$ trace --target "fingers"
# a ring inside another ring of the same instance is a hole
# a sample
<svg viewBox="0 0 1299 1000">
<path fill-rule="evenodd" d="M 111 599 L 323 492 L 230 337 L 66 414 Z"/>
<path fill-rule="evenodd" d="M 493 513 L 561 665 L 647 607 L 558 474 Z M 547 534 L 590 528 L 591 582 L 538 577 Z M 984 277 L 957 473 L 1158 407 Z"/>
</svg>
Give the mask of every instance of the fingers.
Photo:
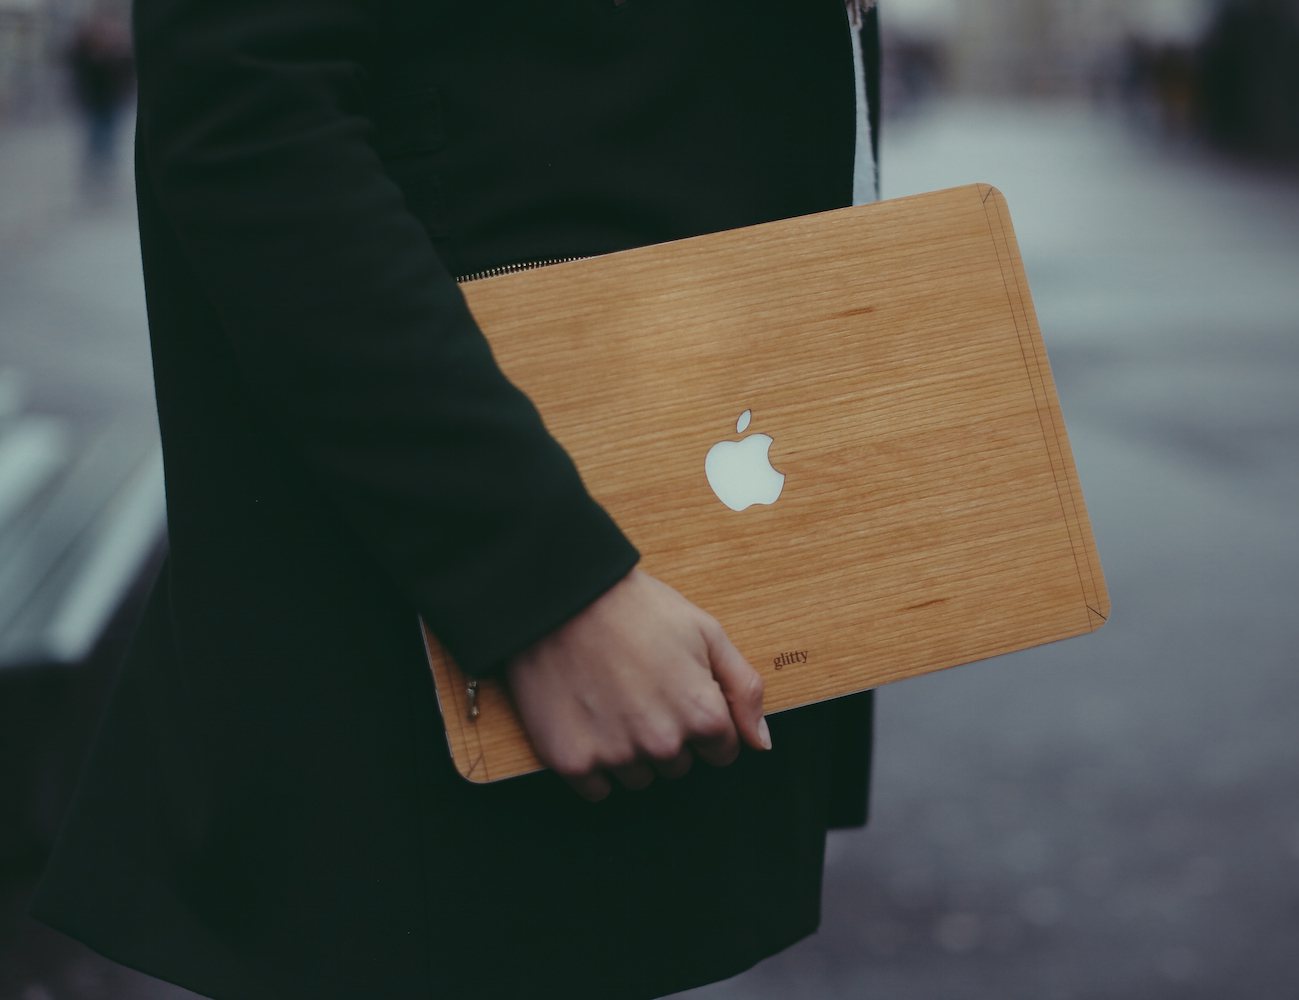
<svg viewBox="0 0 1299 1000">
<path fill-rule="evenodd" d="M 599 802 L 611 794 L 613 786 L 609 778 L 610 773 L 628 790 L 640 791 L 652 784 L 657 775 L 669 780 L 683 777 L 691 768 L 694 756 L 688 748 L 683 747 L 673 754 L 647 753 L 641 758 L 614 765 L 609 763 L 603 768 L 592 764 L 583 770 L 560 766 L 556 768 L 561 777 L 578 795 L 592 802 Z"/>
<path fill-rule="evenodd" d="M 677 755 L 669 759 L 654 762 L 654 766 L 659 775 L 666 779 L 673 780 L 683 777 L 692 767 L 694 756 L 689 748 L 683 748 Z"/>
<path fill-rule="evenodd" d="M 599 802 L 608 797 L 612 790 L 612 786 L 608 778 L 602 772 L 592 772 L 587 774 L 573 775 L 560 775 L 566 783 L 580 796 L 590 802 Z"/>
<path fill-rule="evenodd" d="M 690 744 L 702 759 L 715 766 L 724 767 L 734 762 L 740 751 L 739 737 L 726 702 L 720 694 L 714 690 L 711 698 L 703 699 L 696 705 L 695 720 L 690 728 L 691 736 Z"/>
<path fill-rule="evenodd" d="M 612 794 L 615 782 L 633 791 L 651 785 L 656 777 L 678 778 L 690 771 L 695 754 L 714 766 L 725 766 L 736 760 L 743 744 L 769 750 L 770 741 L 763 715 L 763 680 L 730 641 L 719 624 L 665 584 L 633 571 L 583 612 L 511 659 L 505 675 L 524 729 L 539 759 L 584 799 L 597 803 Z"/>
<path fill-rule="evenodd" d="M 738 731 L 746 743 L 755 749 L 771 750 L 770 734 L 763 713 L 764 684 L 762 678 L 734 645 L 719 624 L 711 620 L 704 630 L 708 645 L 712 671 L 730 708 L 730 714 Z"/>
<path fill-rule="evenodd" d="M 620 781 L 622 785 L 631 790 L 641 790 L 649 786 L 654 781 L 654 771 L 648 764 L 638 761 L 624 766 L 612 768 L 614 776 Z"/>
<path fill-rule="evenodd" d="M 664 740 L 660 738 L 646 741 L 640 758 L 626 765 L 611 768 L 612 772 L 625 787 L 632 790 L 642 790 L 652 783 L 656 774 L 668 780 L 674 780 L 684 776 L 691 768 L 694 756 L 689 747 Z"/>
</svg>

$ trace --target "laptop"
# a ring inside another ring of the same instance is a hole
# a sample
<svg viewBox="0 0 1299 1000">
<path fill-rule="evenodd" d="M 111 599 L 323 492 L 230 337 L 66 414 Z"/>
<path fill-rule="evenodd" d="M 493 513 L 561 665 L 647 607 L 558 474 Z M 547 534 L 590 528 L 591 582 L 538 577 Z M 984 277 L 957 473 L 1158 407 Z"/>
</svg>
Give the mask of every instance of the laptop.
<svg viewBox="0 0 1299 1000">
<path fill-rule="evenodd" d="M 766 681 L 766 711 L 777 712 L 1096 630 L 1111 607 L 1005 199 L 995 188 L 981 184 L 767 224 L 473 281 L 463 291 L 504 372 L 533 400 L 551 432 L 571 454 L 588 488 L 642 552 L 641 566 L 714 616 Z M 496 781 L 540 768 L 502 684 L 467 681 L 426 628 L 424 636 L 453 760 L 471 781 Z"/>
</svg>

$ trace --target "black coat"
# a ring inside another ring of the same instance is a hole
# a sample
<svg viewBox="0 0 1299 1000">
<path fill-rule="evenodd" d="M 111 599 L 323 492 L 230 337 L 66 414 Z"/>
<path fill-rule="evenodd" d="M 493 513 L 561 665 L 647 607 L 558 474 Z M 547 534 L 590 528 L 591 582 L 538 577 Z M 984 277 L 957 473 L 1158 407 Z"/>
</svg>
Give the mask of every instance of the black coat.
<svg viewBox="0 0 1299 1000">
<path fill-rule="evenodd" d="M 138 198 L 158 405 L 166 465 L 170 549 L 34 911 L 115 960 L 219 997 L 651 997 L 732 974 L 816 928 L 826 827 L 864 823 L 870 730 L 868 695 L 772 717 L 775 751 L 588 805 L 549 773 L 478 787 L 453 773 L 415 622 L 420 611 L 466 670 L 485 674 L 593 600 L 634 565 L 636 550 L 592 498 L 528 401 L 502 378 L 451 277 L 492 265 L 608 251 L 838 207 L 850 202 L 855 88 L 843 0 L 509 0 L 455 4 L 418 0 L 137 0 Z"/>
</svg>

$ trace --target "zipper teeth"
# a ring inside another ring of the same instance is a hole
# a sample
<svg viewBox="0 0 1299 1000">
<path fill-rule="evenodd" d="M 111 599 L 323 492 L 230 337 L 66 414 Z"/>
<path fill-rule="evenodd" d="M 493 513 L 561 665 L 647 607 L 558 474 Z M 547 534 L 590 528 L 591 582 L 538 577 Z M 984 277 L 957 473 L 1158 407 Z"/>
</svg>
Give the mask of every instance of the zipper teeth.
<svg viewBox="0 0 1299 1000">
<path fill-rule="evenodd" d="M 455 280 L 460 284 L 532 270 L 556 264 L 569 263 L 590 259 L 586 256 L 573 256 L 501 265 L 457 276 Z"/>
</svg>

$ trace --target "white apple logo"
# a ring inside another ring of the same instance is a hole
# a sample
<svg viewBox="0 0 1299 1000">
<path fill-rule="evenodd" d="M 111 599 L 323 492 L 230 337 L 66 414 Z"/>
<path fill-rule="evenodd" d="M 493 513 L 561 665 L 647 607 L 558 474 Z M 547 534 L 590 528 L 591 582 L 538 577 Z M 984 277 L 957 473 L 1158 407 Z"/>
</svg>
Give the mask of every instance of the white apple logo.
<svg viewBox="0 0 1299 1000">
<path fill-rule="evenodd" d="M 737 441 L 726 440 L 714 444 L 707 453 L 705 467 L 707 479 L 718 499 L 730 509 L 739 512 L 755 504 L 771 505 L 778 499 L 786 477 L 772 467 L 768 455 L 773 439 L 765 434 L 754 434 Z M 748 427 L 751 419 L 751 410 L 746 410 L 740 415 L 735 431 L 742 434 Z"/>
</svg>

